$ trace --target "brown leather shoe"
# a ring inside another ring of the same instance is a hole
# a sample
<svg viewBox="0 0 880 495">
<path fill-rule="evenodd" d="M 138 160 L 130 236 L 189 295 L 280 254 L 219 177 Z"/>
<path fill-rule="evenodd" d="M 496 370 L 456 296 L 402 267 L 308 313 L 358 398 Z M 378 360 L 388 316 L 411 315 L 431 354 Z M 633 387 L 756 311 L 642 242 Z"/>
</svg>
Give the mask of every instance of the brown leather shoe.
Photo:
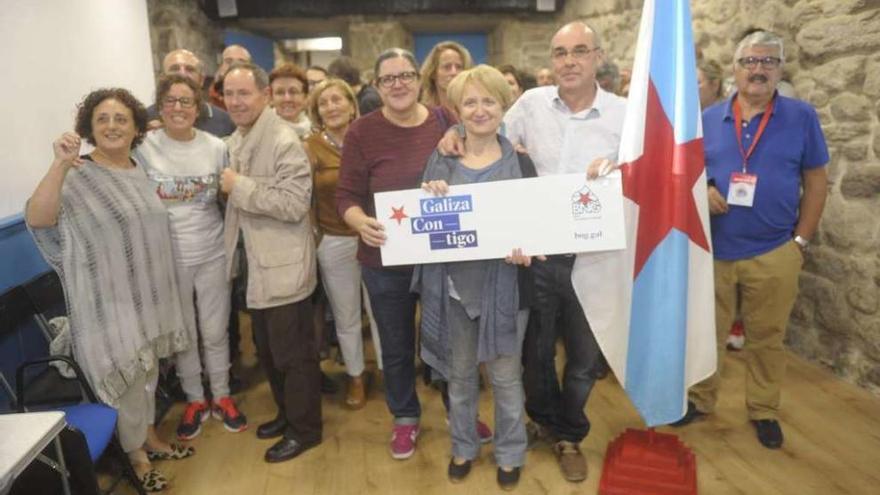
<svg viewBox="0 0 880 495">
<path fill-rule="evenodd" d="M 579 444 L 562 440 L 558 442 L 554 445 L 554 450 L 564 477 L 567 481 L 576 482 L 584 481 L 587 477 L 587 464 L 584 455 L 581 453 Z"/>
<path fill-rule="evenodd" d="M 355 410 L 363 408 L 366 403 L 366 389 L 363 376 L 363 374 L 355 377 L 349 377 L 349 383 L 345 401 L 345 405 L 348 409 Z"/>
</svg>

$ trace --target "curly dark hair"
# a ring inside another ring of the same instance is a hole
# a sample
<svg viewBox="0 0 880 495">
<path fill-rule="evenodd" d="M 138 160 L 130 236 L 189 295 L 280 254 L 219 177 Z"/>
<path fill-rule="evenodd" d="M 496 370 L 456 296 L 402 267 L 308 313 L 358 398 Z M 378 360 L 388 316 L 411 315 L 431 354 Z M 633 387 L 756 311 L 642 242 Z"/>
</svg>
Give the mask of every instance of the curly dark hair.
<svg viewBox="0 0 880 495">
<path fill-rule="evenodd" d="M 132 149 L 138 146 L 143 140 L 147 130 L 148 114 L 142 103 L 127 90 L 123 88 L 103 88 L 90 92 L 78 106 L 74 130 L 92 146 L 96 145 L 93 134 L 92 119 L 95 108 L 105 100 L 114 99 L 126 106 L 132 113 L 137 133 L 131 144 Z"/>
<path fill-rule="evenodd" d="M 203 98 L 202 100 L 201 88 L 193 81 L 188 77 L 177 74 L 162 75 L 157 83 L 156 98 L 155 104 L 157 111 L 161 110 L 163 105 L 163 101 L 170 91 L 173 85 L 178 84 L 183 84 L 190 88 L 194 96 L 195 106 L 198 113 L 201 113 Z"/>
</svg>

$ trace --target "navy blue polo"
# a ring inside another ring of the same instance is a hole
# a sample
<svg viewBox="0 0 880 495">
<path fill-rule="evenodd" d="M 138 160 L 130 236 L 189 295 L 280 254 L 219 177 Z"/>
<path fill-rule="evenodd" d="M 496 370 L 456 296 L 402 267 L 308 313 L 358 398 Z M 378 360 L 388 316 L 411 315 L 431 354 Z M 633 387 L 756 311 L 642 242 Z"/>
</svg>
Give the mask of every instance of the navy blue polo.
<svg viewBox="0 0 880 495">
<path fill-rule="evenodd" d="M 715 258 L 721 260 L 737 260 L 751 258 L 770 251 L 791 240 L 798 218 L 802 172 L 806 170 L 825 166 L 829 160 L 829 154 L 816 112 L 808 103 L 776 94 L 773 101 L 772 112 L 764 132 L 748 160 L 747 173 L 758 175 L 753 207 L 729 205 L 729 213 L 711 216 L 711 230 Z M 730 99 L 706 109 L 702 115 L 706 167 L 708 179 L 713 179 L 722 196 L 727 197 L 731 174 L 742 171 L 743 160 L 735 133 L 735 119 L 732 109 L 734 94 Z M 742 129 L 743 149 L 749 150 L 763 116 L 763 111 L 752 118 Z"/>
</svg>

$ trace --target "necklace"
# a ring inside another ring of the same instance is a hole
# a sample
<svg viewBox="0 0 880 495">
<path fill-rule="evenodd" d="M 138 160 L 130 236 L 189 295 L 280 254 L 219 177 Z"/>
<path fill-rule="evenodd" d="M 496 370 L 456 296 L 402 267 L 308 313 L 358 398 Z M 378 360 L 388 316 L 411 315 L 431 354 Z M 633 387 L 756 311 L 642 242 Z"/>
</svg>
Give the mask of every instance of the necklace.
<svg viewBox="0 0 880 495">
<path fill-rule="evenodd" d="M 330 135 L 327 131 L 323 131 L 322 134 L 323 138 L 332 146 L 336 149 L 341 152 L 342 150 L 343 145 L 339 143 L 336 142 Z"/>
</svg>

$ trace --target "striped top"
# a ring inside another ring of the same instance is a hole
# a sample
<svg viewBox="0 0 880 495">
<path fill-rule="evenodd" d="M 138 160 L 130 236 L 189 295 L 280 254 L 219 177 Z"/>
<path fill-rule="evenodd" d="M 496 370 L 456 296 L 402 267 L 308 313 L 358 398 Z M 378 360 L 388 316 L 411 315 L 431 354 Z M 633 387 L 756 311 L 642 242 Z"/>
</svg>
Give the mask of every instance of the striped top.
<svg viewBox="0 0 880 495">
<path fill-rule="evenodd" d="M 129 169 L 111 169 L 87 160 L 82 166 L 69 171 L 62 189 L 61 206 L 56 226 L 48 228 L 29 228 L 47 262 L 58 272 L 65 292 L 72 339 L 73 355 L 102 401 L 115 406 L 132 382 L 155 367 L 158 359 L 185 349 L 188 345 L 175 275 L 168 214 L 155 192 L 155 186 L 140 167 Z"/>
</svg>

